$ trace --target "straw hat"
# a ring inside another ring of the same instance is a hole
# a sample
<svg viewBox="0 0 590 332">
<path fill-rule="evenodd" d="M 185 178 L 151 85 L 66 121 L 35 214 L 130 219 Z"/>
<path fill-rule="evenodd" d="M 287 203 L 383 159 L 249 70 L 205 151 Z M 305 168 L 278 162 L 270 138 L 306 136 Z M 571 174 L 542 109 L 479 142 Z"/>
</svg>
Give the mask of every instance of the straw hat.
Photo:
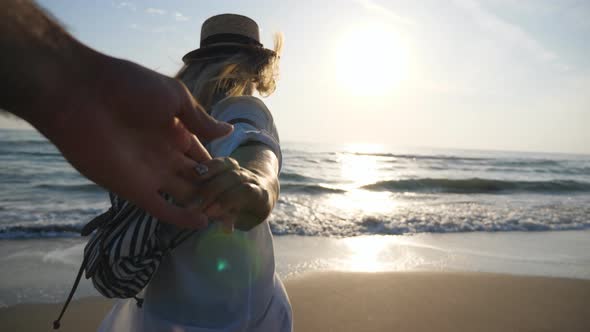
<svg viewBox="0 0 590 332">
<path fill-rule="evenodd" d="M 203 24 L 201 29 L 200 44 L 200 48 L 187 53 L 182 59 L 185 64 L 193 60 L 202 58 L 220 52 L 235 52 L 244 49 L 272 51 L 264 48 L 260 41 L 259 27 L 255 21 L 243 15 L 231 14 L 222 14 L 208 18 Z"/>
</svg>

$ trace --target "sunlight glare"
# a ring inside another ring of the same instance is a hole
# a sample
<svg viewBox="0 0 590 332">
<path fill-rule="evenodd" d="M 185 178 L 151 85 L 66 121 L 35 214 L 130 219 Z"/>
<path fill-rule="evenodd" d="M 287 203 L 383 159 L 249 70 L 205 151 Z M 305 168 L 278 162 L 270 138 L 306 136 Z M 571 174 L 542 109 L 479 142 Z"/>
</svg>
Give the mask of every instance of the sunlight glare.
<svg viewBox="0 0 590 332">
<path fill-rule="evenodd" d="M 408 62 L 408 50 L 395 28 L 386 24 L 366 23 L 355 27 L 343 34 L 336 49 L 335 67 L 337 80 L 350 92 L 358 96 L 382 96 L 392 91 L 407 76 Z"/>
<path fill-rule="evenodd" d="M 359 186 L 376 182 L 378 178 L 377 160 L 371 156 L 348 154 L 344 154 L 340 157 L 341 169 L 341 175 L 344 180 L 351 182 L 352 187 L 347 189 L 353 189 Z"/>
<path fill-rule="evenodd" d="M 382 271 L 388 268 L 386 263 L 380 261 L 380 256 L 388 247 L 392 245 L 392 238 L 384 237 L 376 237 L 356 237 L 345 239 L 345 241 L 352 254 L 349 258 L 349 263 L 344 267 L 352 271 L 373 272 Z"/>
<path fill-rule="evenodd" d="M 374 214 L 385 214 L 390 213 L 396 209 L 399 205 L 399 203 L 392 199 L 389 193 L 385 192 L 372 192 L 364 190 L 354 190 L 342 195 L 334 195 L 327 199 L 326 203 L 334 207 L 343 212 L 348 212 L 359 211 L 363 213 Z"/>
<path fill-rule="evenodd" d="M 344 151 L 352 153 L 367 154 L 380 154 L 385 153 L 385 147 L 383 144 L 371 143 L 351 143 L 344 146 Z"/>
</svg>

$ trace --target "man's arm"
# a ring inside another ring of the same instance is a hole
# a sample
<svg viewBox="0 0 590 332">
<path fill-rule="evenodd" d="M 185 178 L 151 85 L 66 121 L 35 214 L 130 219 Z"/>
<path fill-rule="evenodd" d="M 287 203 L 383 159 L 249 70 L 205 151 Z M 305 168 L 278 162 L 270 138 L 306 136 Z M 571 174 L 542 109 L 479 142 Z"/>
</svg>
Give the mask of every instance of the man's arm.
<svg viewBox="0 0 590 332">
<path fill-rule="evenodd" d="M 196 162 L 211 159 L 195 135 L 202 139 L 209 139 L 229 134 L 231 126 L 217 121 L 207 115 L 181 83 L 133 63 L 110 57 L 90 49 L 76 40 L 30 1 L 4 0 L 0 12 L 0 48 L 3 54 L 0 58 L 0 107 L 28 121 L 58 147 L 66 159 L 81 173 L 100 185 L 128 199 L 161 220 L 185 227 L 197 227 L 206 224 L 206 218 L 200 213 L 169 204 L 159 194 L 164 191 L 174 197 L 182 197 L 194 190 L 194 185 L 178 174 L 194 166 Z"/>
<path fill-rule="evenodd" d="M 0 74 L 2 78 L 0 82 L 0 106 L 20 117 L 28 120 L 32 118 L 31 110 L 36 109 L 35 104 L 39 103 L 39 99 L 47 98 L 51 94 L 47 90 L 61 85 L 73 79 L 73 74 L 78 71 L 77 66 L 82 66 L 81 55 L 84 49 L 78 46 L 71 36 L 55 23 L 30 1 L 17 1 L 9 0 L 3 2 L 3 8 L 0 14 L 0 44 L 3 52 L 0 62 Z M 78 55 L 79 58 L 72 62 L 73 57 Z M 65 66 L 69 61 L 71 66 Z"/>
</svg>

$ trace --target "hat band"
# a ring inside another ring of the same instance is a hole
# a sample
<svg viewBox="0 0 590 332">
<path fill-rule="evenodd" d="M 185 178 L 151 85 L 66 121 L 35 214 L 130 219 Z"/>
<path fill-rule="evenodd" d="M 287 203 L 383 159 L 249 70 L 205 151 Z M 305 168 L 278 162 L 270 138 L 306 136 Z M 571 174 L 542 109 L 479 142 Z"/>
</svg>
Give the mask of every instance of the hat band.
<svg viewBox="0 0 590 332">
<path fill-rule="evenodd" d="M 200 42 L 200 47 L 206 47 L 221 43 L 235 43 L 253 46 L 262 47 L 263 45 L 255 39 L 242 35 L 238 34 L 226 33 L 221 34 L 217 34 L 209 36 Z"/>
</svg>

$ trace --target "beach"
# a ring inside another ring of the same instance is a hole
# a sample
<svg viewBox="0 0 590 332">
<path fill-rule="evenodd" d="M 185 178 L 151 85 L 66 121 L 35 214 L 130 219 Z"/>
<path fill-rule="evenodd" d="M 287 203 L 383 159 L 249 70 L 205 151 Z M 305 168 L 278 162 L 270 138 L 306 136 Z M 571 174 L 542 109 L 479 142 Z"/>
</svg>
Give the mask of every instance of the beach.
<svg viewBox="0 0 590 332">
<path fill-rule="evenodd" d="M 334 239 L 317 237 L 284 236 L 276 238 L 277 271 L 283 279 L 292 303 L 296 331 L 588 331 L 590 327 L 590 231 L 565 231 L 561 232 L 535 232 L 444 234 L 419 234 L 412 236 L 370 236 Z M 0 249 L 6 254 L 0 259 L 4 267 L 0 274 L 0 293 L 5 302 L 0 314 L 3 329 L 9 331 L 48 331 L 60 311 L 80 261 L 84 240 L 71 239 L 22 240 L 0 241 Z M 83 279 L 74 301 L 63 319 L 61 331 L 93 331 L 111 307 L 113 301 L 98 296 L 88 281 Z"/>
<path fill-rule="evenodd" d="M 531 277 L 519 277 L 506 275 L 479 273 L 396 272 L 392 273 L 319 273 L 292 280 L 286 284 L 293 303 L 295 318 L 295 331 L 487 331 L 588 331 L 590 327 L 590 281 L 555 278 Z"/>
<path fill-rule="evenodd" d="M 96 331 L 105 319 L 105 332 L 211 332 L 221 330 L 263 332 L 590 332 L 590 56 L 590 1 L 391 1 L 369 0 L 333 1 L 11 1 L 4 1 L 0 42 L 5 52 L 0 67 L 6 93 L 0 97 L 0 331 L 42 331 Z M 60 324 L 55 323 L 65 303 L 69 304 Z M 293 329 L 285 296 L 285 290 L 291 302 Z M 111 300 L 102 295 L 129 297 Z"/>
<path fill-rule="evenodd" d="M 280 176 L 281 195 L 269 220 L 274 239 L 275 271 L 285 283 L 293 306 L 296 331 L 590 331 L 590 219 L 590 157 L 576 155 L 500 152 L 496 151 L 371 149 L 317 144 L 284 143 L 283 148 L 283 168 Z M 109 207 L 107 195 L 103 189 L 81 177 L 45 139 L 35 132 L 0 130 L 0 295 L 0 324 L 5 331 L 49 331 L 65 300 L 79 268 L 87 238 L 79 236 L 79 231 L 89 220 Z M 100 297 L 89 281 L 83 278 L 62 323 L 62 331 L 94 331 L 113 303 Z"/>
<path fill-rule="evenodd" d="M 391 272 L 369 273 L 339 272 L 315 272 L 285 281 L 294 311 L 295 332 L 318 331 L 495 331 L 577 331 L 584 332 L 590 330 L 590 280 L 558 278 L 516 276 L 482 273 L 434 272 Z M 5 331 L 50 331 L 52 322 L 61 308 L 59 304 L 23 304 L 0 309 L 0 320 Z M 95 297 L 74 301 L 62 322 L 61 331 L 94 331 L 110 307 L 112 300 Z"/>
</svg>

